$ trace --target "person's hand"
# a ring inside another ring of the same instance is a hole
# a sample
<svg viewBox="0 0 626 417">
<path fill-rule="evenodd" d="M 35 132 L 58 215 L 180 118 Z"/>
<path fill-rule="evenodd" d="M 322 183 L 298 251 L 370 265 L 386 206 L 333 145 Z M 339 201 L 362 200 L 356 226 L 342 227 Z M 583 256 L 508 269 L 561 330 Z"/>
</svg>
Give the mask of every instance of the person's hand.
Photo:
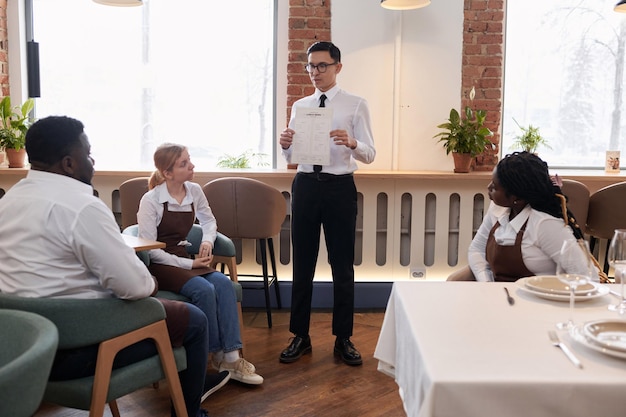
<svg viewBox="0 0 626 417">
<path fill-rule="evenodd" d="M 286 128 L 280 134 L 279 143 L 282 149 L 288 149 L 291 145 L 293 141 L 293 136 L 295 133 L 294 129 Z"/>
<path fill-rule="evenodd" d="M 357 145 L 356 139 L 350 137 L 347 131 L 338 129 L 330 132 L 330 136 L 333 138 L 335 145 L 342 145 L 347 147 L 351 149 L 355 149 Z"/>
<path fill-rule="evenodd" d="M 555 175 L 550 177 L 552 182 L 554 186 L 560 187 L 564 186 L 563 185 L 561 178 L 557 175 L 559 174 L 555 174 Z"/>
<path fill-rule="evenodd" d="M 207 256 L 203 257 L 197 256 L 193 261 L 192 268 L 196 268 L 209 267 L 213 258 L 212 254 L 211 256 Z"/>
<path fill-rule="evenodd" d="M 212 254 L 213 246 L 211 242 L 207 241 L 203 241 L 200 246 L 199 249 L 198 255 L 199 257 L 203 257 L 212 256 Z"/>
</svg>

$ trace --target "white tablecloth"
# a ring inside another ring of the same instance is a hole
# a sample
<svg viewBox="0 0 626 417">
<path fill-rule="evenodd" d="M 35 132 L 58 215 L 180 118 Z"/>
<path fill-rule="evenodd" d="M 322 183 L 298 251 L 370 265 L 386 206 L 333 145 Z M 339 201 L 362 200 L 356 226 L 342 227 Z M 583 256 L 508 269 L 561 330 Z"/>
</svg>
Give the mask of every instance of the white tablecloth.
<svg viewBox="0 0 626 417">
<path fill-rule="evenodd" d="M 555 328 L 555 323 L 569 318 L 569 303 L 541 299 L 518 289 L 515 283 L 439 282 L 395 282 L 391 294 L 374 356 L 379 360 L 379 370 L 395 378 L 408 416 L 431 417 L 464 417 L 621 416 L 626 415 L 626 360 L 607 356 L 576 343 L 567 333 L 559 332 L 562 339 L 574 352 L 583 363 L 584 369 L 577 369 L 561 351 L 550 344 L 547 331 Z M 615 297 L 609 296 L 577 303 L 574 319 L 577 323 L 598 319 L 622 317 L 607 310 L 607 305 L 616 301 Z M 517 301 L 512 307 L 506 301 L 505 285 Z"/>
</svg>

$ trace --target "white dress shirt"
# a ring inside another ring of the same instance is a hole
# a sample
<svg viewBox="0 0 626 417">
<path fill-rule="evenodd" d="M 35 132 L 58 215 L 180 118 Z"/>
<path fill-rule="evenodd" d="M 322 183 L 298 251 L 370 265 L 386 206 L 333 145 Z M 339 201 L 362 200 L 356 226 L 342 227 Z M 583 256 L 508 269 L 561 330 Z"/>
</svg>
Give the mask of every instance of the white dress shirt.
<svg viewBox="0 0 626 417">
<path fill-rule="evenodd" d="M 293 104 L 289 126 L 292 129 L 297 107 L 319 107 L 320 97 L 322 93 L 326 95 L 325 107 L 333 109 L 333 116 L 331 130 L 341 129 L 347 131 L 350 137 L 354 138 L 357 142 L 356 148 L 352 149 L 342 145 L 336 145 L 329 135 L 331 153 L 330 158 L 330 165 L 322 165 L 322 172 L 337 175 L 350 174 L 358 169 L 356 161 L 369 164 L 374 160 L 376 153 L 374 146 L 373 135 L 371 130 L 370 115 L 367 103 L 363 98 L 350 94 L 336 86 L 323 93 L 317 89 L 313 95 L 299 99 Z M 298 172 L 313 172 L 313 166 L 309 164 L 298 164 Z M 292 147 L 281 150 L 287 162 L 291 163 Z"/>
<path fill-rule="evenodd" d="M 152 240 L 158 240 L 157 228 L 163 217 L 164 203 L 168 202 L 168 211 L 173 212 L 192 212 L 192 205 L 203 232 L 202 241 L 208 241 L 213 245 L 217 236 L 217 225 L 216 220 L 210 208 L 204 192 L 199 184 L 188 181 L 184 183 L 186 191 L 185 197 L 180 204 L 168 192 L 166 183 L 162 183 L 146 193 L 141 199 L 137 218 L 140 237 Z M 192 269 L 193 259 L 183 258 L 169 253 L 161 249 L 154 249 L 149 252 L 151 260 L 155 263 L 180 267 L 186 269 Z M 186 241 L 181 241 L 179 245 L 185 245 Z"/>
<path fill-rule="evenodd" d="M 31 169 L 26 177 L 14 185 L 0 201 L 0 257 L 2 265 L 0 269 L 0 291 L 26 297 L 87 298 L 104 298 L 115 296 L 125 299 L 138 299 L 150 296 L 155 288 L 155 282 L 145 266 L 136 255 L 134 250 L 124 243 L 118 226 L 110 209 L 98 198 L 93 196 L 92 187 L 70 177 Z"/>
<path fill-rule="evenodd" d="M 494 225 L 499 221 L 500 225 L 494 233 L 494 238 L 499 245 L 512 246 L 515 242 L 516 236 L 524 224 L 528 220 L 521 244 L 522 257 L 526 268 L 535 275 L 555 275 L 557 262 L 559 261 L 561 248 L 564 241 L 576 239 L 571 228 L 565 224 L 563 219 L 532 209 L 529 204 L 514 218 L 509 222 L 510 209 L 496 205 L 492 202 L 477 233 L 471 243 L 468 252 L 468 262 L 477 281 L 493 281 L 494 277 L 486 258 L 486 246 L 489 234 Z M 573 269 L 584 269 L 584 256 L 581 252 L 581 261 L 579 265 L 572 266 Z M 597 270 L 592 267 L 592 274 L 597 280 Z"/>
</svg>

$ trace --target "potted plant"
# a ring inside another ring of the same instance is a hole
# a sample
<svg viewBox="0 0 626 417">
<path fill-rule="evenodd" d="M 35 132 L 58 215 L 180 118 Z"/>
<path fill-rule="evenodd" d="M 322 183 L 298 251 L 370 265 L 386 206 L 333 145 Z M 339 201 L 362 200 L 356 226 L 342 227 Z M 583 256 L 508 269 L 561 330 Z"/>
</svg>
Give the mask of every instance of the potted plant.
<svg viewBox="0 0 626 417">
<path fill-rule="evenodd" d="M 27 99 L 21 106 L 12 106 L 10 96 L 5 96 L 0 102 L 0 148 L 4 149 L 9 163 L 9 168 L 19 168 L 24 167 L 25 153 L 25 139 L 26 133 L 30 125 L 29 114 L 34 107 L 34 100 L 31 98 Z"/>
<path fill-rule="evenodd" d="M 542 146 L 551 149 L 544 137 L 543 138 L 539 131 L 539 127 L 535 127 L 529 124 L 526 128 L 520 125 L 514 117 L 514 121 L 523 133 L 516 136 L 511 146 L 511 149 L 521 149 L 530 153 L 536 153 L 537 147 Z"/>
<path fill-rule="evenodd" d="M 217 167 L 222 168 L 250 168 L 252 159 L 256 159 L 256 166 L 268 166 L 269 164 L 264 160 L 267 155 L 262 153 L 255 153 L 252 149 L 248 149 L 241 154 L 235 156 L 226 154 L 218 158 Z"/>
<path fill-rule="evenodd" d="M 454 172 L 461 172 L 466 173 L 470 171 L 471 162 L 473 158 L 483 152 L 488 148 L 493 149 L 494 145 L 488 138 L 494 134 L 484 124 L 486 116 L 486 111 L 482 110 L 473 111 L 469 106 L 465 106 L 463 118 L 456 109 L 452 108 L 447 122 L 439 125 L 437 127 L 444 130 L 433 137 L 440 138 L 438 142 L 442 142 L 447 154 L 453 153 L 453 157 L 455 161 L 455 167 Z M 474 100 L 475 92 L 473 86 L 469 94 L 470 101 Z"/>
</svg>

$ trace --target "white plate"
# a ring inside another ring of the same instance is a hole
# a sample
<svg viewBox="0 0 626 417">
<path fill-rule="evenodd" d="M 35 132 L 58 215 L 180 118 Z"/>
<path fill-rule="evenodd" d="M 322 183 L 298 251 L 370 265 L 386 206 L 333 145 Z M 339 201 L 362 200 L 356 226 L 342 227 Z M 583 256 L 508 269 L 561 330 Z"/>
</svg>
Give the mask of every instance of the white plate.
<svg viewBox="0 0 626 417">
<path fill-rule="evenodd" d="M 626 353 L 626 321 L 622 320 L 598 320 L 596 321 L 586 322 L 582 327 L 582 331 L 586 338 L 598 345 L 608 349 L 620 351 Z"/>
<path fill-rule="evenodd" d="M 557 276 L 534 276 L 529 278 L 525 281 L 525 285 L 532 290 L 553 294 L 570 295 L 570 286 L 559 280 Z M 587 283 L 576 288 L 575 293 L 577 295 L 581 295 L 590 293 L 597 290 L 592 283 Z"/>
<path fill-rule="evenodd" d="M 555 301 L 569 302 L 569 295 L 548 293 L 540 291 L 533 290 L 526 285 L 526 281 L 530 278 L 521 278 L 515 282 L 518 288 L 518 289 L 536 296 L 542 298 Z M 587 301 L 607 295 L 609 292 L 609 288 L 602 285 L 598 285 L 593 284 L 597 290 L 586 294 L 579 295 L 575 295 L 575 302 Z"/>
<path fill-rule="evenodd" d="M 579 343 L 588 348 L 595 351 L 611 356 L 623 359 L 626 359 L 626 352 L 610 349 L 603 347 L 588 339 L 585 335 L 580 325 L 576 326 L 570 330 L 570 335 L 575 342 Z"/>
</svg>

